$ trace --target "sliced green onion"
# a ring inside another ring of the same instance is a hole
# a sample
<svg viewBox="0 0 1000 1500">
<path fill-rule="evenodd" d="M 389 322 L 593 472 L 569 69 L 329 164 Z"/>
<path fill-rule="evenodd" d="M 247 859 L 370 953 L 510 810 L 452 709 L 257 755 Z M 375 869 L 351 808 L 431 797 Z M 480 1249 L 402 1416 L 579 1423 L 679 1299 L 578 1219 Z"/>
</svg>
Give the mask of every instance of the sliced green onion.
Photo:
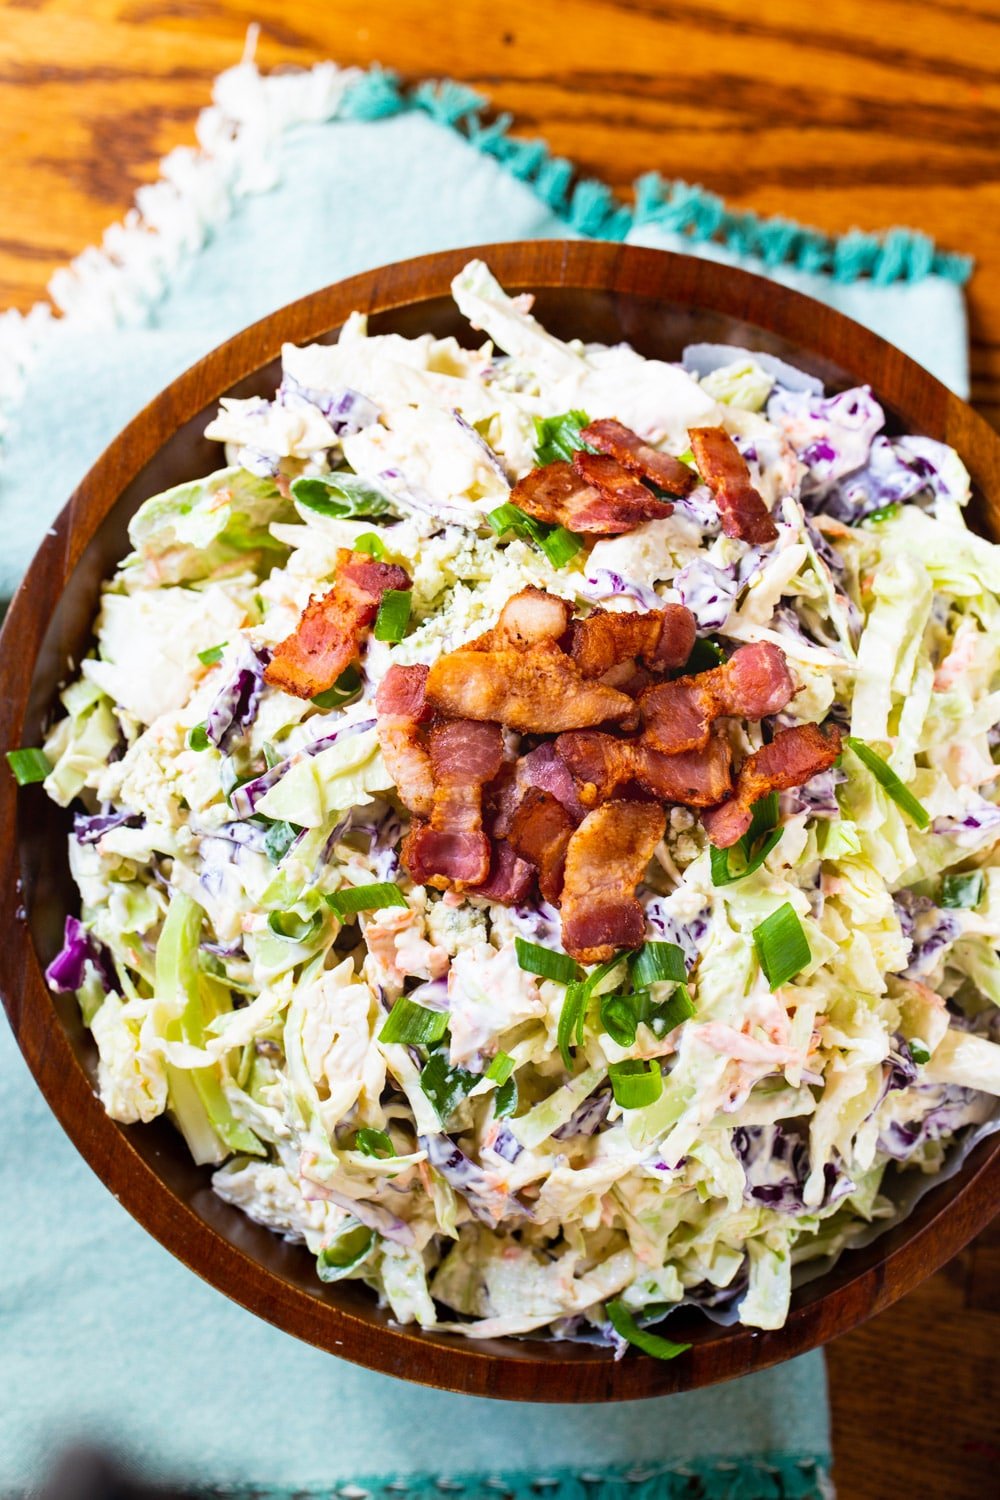
<svg viewBox="0 0 1000 1500">
<path fill-rule="evenodd" d="M 400 997 L 395 1003 L 378 1036 L 380 1042 L 419 1046 L 427 1046 L 442 1039 L 448 1027 L 448 1012 L 430 1010 L 405 997 Z"/>
<path fill-rule="evenodd" d="M 298 826 L 286 821 L 279 821 L 271 824 L 265 835 L 264 841 L 265 851 L 270 861 L 275 864 L 279 863 L 294 842 L 300 831 Z"/>
<path fill-rule="evenodd" d="M 922 1066 L 929 1061 L 931 1055 L 929 1050 L 923 1042 L 915 1038 L 910 1040 L 909 1047 L 910 1055 L 915 1063 Z"/>
<path fill-rule="evenodd" d="M 568 986 L 560 1014 L 557 1031 L 558 1046 L 566 1071 L 573 1071 L 573 1060 L 571 1049 L 575 1035 L 578 1046 L 583 1042 L 583 1027 L 586 1013 L 587 997 L 582 983 L 576 982 Z"/>
<path fill-rule="evenodd" d="M 901 511 L 901 505 L 897 502 L 892 502 L 869 513 L 862 519 L 867 523 L 881 523 L 894 518 Z"/>
<path fill-rule="evenodd" d="M 221 660 L 224 649 L 228 642 L 223 642 L 218 645 L 206 649 L 197 653 L 198 660 L 204 665 L 208 666 L 216 663 Z"/>
<path fill-rule="evenodd" d="M 410 590 L 389 590 L 382 596 L 373 630 L 374 638 L 382 642 L 397 643 L 403 639 L 411 611 L 412 599 Z"/>
<path fill-rule="evenodd" d="M 40 748 L 23 748 L 6 752 L 6 758 L 18 786 L 24 786 L 44 781 L 51 771 L 52 767 L 47 757 Z"/>
<path fill-rule="evenodd" d="M 631 1313 L 620 1300 L 616 1299 L 605 1304 L 608 1318 L 619 1335 L 633 1345 L 649 1355 L 662 1360 L 670 1360 L 691 1349 L 691 1344 L 677 1343 L 639 1327 Z"/>
<path fill-rule="evenodd" d="M 330 688 L 313 697 L 310 701 L 317 707 L 325 710 L 340 707 L 357 695 L 361 688 L 362 682 L 359 672 L 354 666 L 349 666 Z"/>
<path fill-rule="evenodd" d="M 481 1079 L 481 1075 L 477 1075 L 463 1068 L 449 1066 L 446 1052 L 442 1051 L 433 1054 L 421 1071 L 420 1082 L 422 1090 L 433 1106 L 442 1124 L 446 1124 L 457 1108 Z"/>
<path fill-rule="evenodd" d="M 560 568 L 566 565 L 581 549 L 582 544 L 578 536 L 564 527 L 558 526 L 538 538 L 538 543 L 554 567 Z"/>
<path fill-rule="evenodd" d="M 647 991 L 639 991 L 633 994 L 612 994 L 602 997 L 600 1011 L 603 1028 L 620 1046 L 627 1047 L 634 1045 L 638 1025 L 645 1022 L 657 1038 L 661 1038 L 696 1012 L 685 984 L 679 984 L 674 994 L 666 1001 L 655 1004 Z"/>
<path fill-rule="evenodd" d="M 615 1100 L 622 1109 L 633 1109 L 644 1108 L 658 1099 L 662 1091 L 662 1074 L 658 1063 L 635 1059 L 627 1059 L 621 1062 L 610 1064 L 608 1070 Z"/>
<path fill-rule="evenodd" d="M 355 886 L 347 886 L 325 896 L 326 903 L 340 916 L 366 911 L 393 907 L 406 908 L 407 901 L 398 885 L 392 882 L 382 882 Z"/>
<path fill-rule="evenodd" d="M 670 998 L 656 1007 L 649 1024 L 655 1035 L 660 1039 L 695 1014 L 695 1008 L 686 985 L 680 984 Z"/>
<path fill-rule="evenodd" d="M 811 961 L 811 951 L 799 918 L 790 903 L 785 902 L 753 930 L 753 939 L 760 963 L 772 992 L 798 974 Z"/>
<path fill-rule="evenodd" d="M 556 461 L 571 461 L 574 452 L 581 449 L 592 451 L 580 438 L 581 430 L 589 425 L 590 419 L 584 410 L 574 409 L 567 412 L 549 417 L 535 417 L 534 422 L 536 441 L 535 462 L 542 467 Z"/>
<path fill-rule="evenodd" d="M 321 926 L 323 918 L 321 912 L 314 912 L 310 917 L 303 917 L 294 912 L 279 912 L 271 912 L 268 918 L 268 926 L 275 935 L 296 943 L 305 943 L 315 936 Z"/>
<path fill-rule="evenodd" d="M 911 819 L 919 829 L 926 829 L 931 821 L 925 808 L 909 790 L 888 764 L 862 741 L 852 736 L 847 738 L 847 744 L 862 763 L 871 773 L 891 798 Z"/>
<path fill-rule="evenodd" d="M 499 1085 L 505 1084 L 513 1072 L 515 1065 L 514 1059 L 507 1053 L 499 1051 L 494 1057 L 485 1075 L 486 1078 L 494 1081 Z"/>
<path fill-rule="evenodd" d="M 684 667 L 684 675 L 695 675 L 705 671 L 713 669 L 726 661 L 725 652 L 712 638 L 698 638 Z"/>
<path fill-rule="evenodd" d="M 356 1225 L 342 1232 L 332 1244 L 321 1249 L 317 1257 L 317 1273 L 321 1281 L 328 1283 L 338 1281 L 361 1265 L 372 1249 L 375 1238 L 374 1231 L 363 1225 Z"/>
<path fill-rule="evenodd" d="M 780 814 L 779 800 L 777 791 L 773 791 L 751 804 L 751 826 L 740 841 L 748 858 L 757 840 L 778 826 Z"/>
<path fill-rule="evenodd" d="M 203 751 L 208 749 L 211 743 L 208 738 L 205 723 L 193 726 L 188 735 L 188 747 L 195 751 Z"/>
<path fill-rule="evenodd" d="M 712 882 L 715 887 L 723 886 L 745 877 L 760 868 L 768 856 L 782 839 L 784 829 L 778 827 L 767 835 L 752 856 L 746 859 L 742 866 L 734 870 L 731 861 L 733 848 L 719 849 L 713 845 L 709 848 Z M 742 839 L 736 847 L 745 853 Z"/>
<path fill-rule="evenodd" d="M 390 1136 L 386 1131 L 369 1128 L 361 1128 L 356 1133 L 354 1141 L 354 1148 L 366 1155 L 381 1159 L 393 1157 L 396 1153 Z"/>
<path fill-rule="evenodd" d="M 553 527 L 538 521 L 511 503 L 506 503 L 488 514 L 488 520 L 491 527 L 500 538 L 510 531 L 523 540 L 529 541 L 543 550 L 553 566 L 562 567 L 581 549 L 582 542 L 577 535 L 561 527 Z"/>
<path fill-rule="evenodd" d="M 353 551 L 363 553 L 373 557 L 377 560 L 382 560 L 385 555 L 385 546 L 381 540 L 375 532 L 366 532 L 354 539 L 352 546 Z"/>
<path fill-rule="evenodd" d="M 516 1077 L 512 1076 L 494 1092 L 494 1119 L 506 1118 L 514 1113 L 518 1104 L 518 1093 Z"/>
<path fill-rule="evenodd" d="M 262 747 L 266 768 L 271 769 L 280 763 L 284 758 L 282 754 L 272 742 L 268 741 L 264 741 Z"/>
<path fill-rule="evenodd" d="M 564 953 L 559 953 L 517 937 L 515 941 L 515 948 L 519 966 L 523 970 L 566 985 L 572 984 L 578 977 L 578 967 L 575 961 Z"/>
<path fill-rule="evenodd" d="M 629 968 L 632 981 L 636 989 L 644 989 L 655 982 L 667 982 L 684 983 L 687 977 L 683 951 L 678 945 L 666 942 L 648 942 L 630 958 Z"/>
<path fill-rule="evenodd" d="M 619 1046 L 630 1047 L 634 1044 L 640 1016 L 641 1000 L 646 997 L 639 995 L 611 993 L 600 998 L 600 1018 L 603 1029 Z"/>
<path fill-rule="evenodd" d="M 977 870 L 969 873 L 958 873 L 945 875 L 941 881 L 940 903 L 941 907 L 970 909 L 977 906 L 982 898 L 984 887 L 984 878 L 982 872 Z"/>
</svg>

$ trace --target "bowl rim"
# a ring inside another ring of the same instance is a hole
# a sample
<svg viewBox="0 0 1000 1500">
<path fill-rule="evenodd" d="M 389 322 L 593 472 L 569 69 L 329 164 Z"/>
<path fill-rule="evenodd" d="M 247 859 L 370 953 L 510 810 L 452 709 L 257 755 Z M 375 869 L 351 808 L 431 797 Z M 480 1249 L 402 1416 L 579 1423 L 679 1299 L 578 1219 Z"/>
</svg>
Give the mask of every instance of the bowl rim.
<svg viewBox="0 0 1000 1500">
<path fill-rule="evenodd" d="M 780 1362 L 829 1340 L 891 1304 L 960 1250 L 1000 1208 L 1000 1135 L 981 1143 L 966 1161 L 947 1204 L 935 1209 L 933 1188 L 907 1222 L 912 1231 L 824 1293 L 805 1293 L 779 1331 L 706 1329 L 683 1359 L 666 1364 L 637 1354 L 617 1363 L 604 1351 L 520 1343 L 484 1346 L 462 1338 L 392 1327 L 317 1298 L 248 1255 L 175 1194 L 135 1147 L 124 1130 L 106 1115 L 55 1011 L 21 906 L 16 788 L 12 777 L 0 774 L 0 910 L 9 940 L 0 946 L 0 992 L 18 1045 L 49 1106 L 87 1163 L 136 1220 L 187 1266 L 238 1303 L 296 1337 L 375 1370 L 436 1387 L 505 1399 L 598 1401 L 648 1397 L 707 1385 Z M 0 746 L 19 745 L 38 655 L 52 608 L 104 518 L 126 488 L 184 423 L 278 356 L 282 342 L 307 342 L 336 330 L 353 309 L 388 314 L 448 294 L 451 277 L 471 258 L 485 259 L 500 281 L 515 291 L 564 288 L 675 303 L 740 319 L 865 379 L 875 369 L 877 394 L 892 406 L 919 388 L 943 439 L 959 447 L 975 478 L 1000 477 L 1000 439 L 977 414 L 907 356 L 868 330 L 806 296 L 736 268 L 658 250 L 584 241 L 516 241 L 434 253 L 355 275 L 283 306 L 216 347 L 166 386 L 115 437 L 78 485 L 40 546 L 12 601 L 0 638 Z M 969 458 L 984 455 L 981 475 Z"/>
</svg>

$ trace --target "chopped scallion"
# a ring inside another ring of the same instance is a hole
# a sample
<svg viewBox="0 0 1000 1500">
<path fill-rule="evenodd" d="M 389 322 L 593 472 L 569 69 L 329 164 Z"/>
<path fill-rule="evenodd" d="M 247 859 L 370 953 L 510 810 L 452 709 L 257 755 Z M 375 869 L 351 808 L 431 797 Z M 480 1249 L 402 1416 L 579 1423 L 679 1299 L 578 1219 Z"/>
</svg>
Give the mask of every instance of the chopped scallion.
<svg viewBox="0 0 1000 1500">
<path fill-rule="evenodd" d="M 847 739 L 848 746 L 884 789 L 888 795 L 911 819 L 919 829 L 926 829 L 930 822 L 930 817 L 926 810 L 887 763 L 861 740 L 851 736 Z"/>
<path fill-rule="evenodd" d="M 518 937 L 515 940 L 515 949 L 519 967 L 524 971 L 567 985 L 572 984 L 578 977 L 578 967 L 575 961 L 564 953 L 559 953 Z"/>
<path fill-rule="evenodd" d="M 725 651 L 710 637 L 703 637 L 696 640 L 688 659 L 684 667 L 684 674 L 689 675 L 695 675 L 713 669 L 726 661 Z"/>
<path fill-rule="evenodd" d="M 24 786 L 44 781 L 53 768 L 42 750 L 37 748 L 24 748 L 6 752 L 6 758 L 18 786 Z"/>
<path fill-rule="evenodd" d="M 606 1310 L 610 1321 L 618 1334 L 628 1342 L 651 1356 L 663 1360 L 670 1360 L 689 1350 L 691 1345 L 672 1341 L 639 1327 L 632 1314 L 619 1299 L 606 1303 Z"/>
<path fill-rule="evenodd" d="M 946 874 L 941 881 L 940 906 L 948 908 L 970 909 L 977 907 L 982 898 L 984 887 L 984 878 L 982 872 L 978 870 L 974 872 Z"/>
<path fill-rule="evenodd" d="M 648 942 L 630 958 L 629 965 L 631 978 L 636 989 L 643 989 L 656 982 L 668 982 L 683 983 L 687 977 L 683 951 L 678 945 L 667 942 Z"/>
<path fill-rule="evenodd" d="M 867 523 L 879 524 L 894 518 L 902 509 L 898 502 L 891 502 L 887 505 L 877 508 L 862 518 Z"/>
<path fill-rule="evenodd" d="M 753 939 L 760 963 L 772 991 L 777 989 L 798 974 L 811 961 L 811 951 L 800 920 L 790 903 L 785 902 L 753 930 Z"/>
<path fill-rule="evenodd" d="M 320 1250 L 317 1257 L 317 1275 L 322 1282 L 336 1282 L 361 1265 L 371 1251 L 375 1238 L 374 1231 L 361 1224 L 351 1227 L 340 1233 L 334 1242 Z"/>
<path fill-rule="evenodd" d="M 321 912 L 314 912 L 308 917 L 301 916 L 293 911 L 283 912 L 271 912 L 268 918 L 269 929 L 277 936 L 295 943 L 305 943 L 315 936 L 321 926 L 323 918 Z"/>
<path fill-rule="evenodd" d="M 197 653 L 198 659 L 202 664 L 208 666 L 216 663 L 221 660 L 224 649 L 228 642 L 223 642 L 218 645 L 206 649 Z"/>
<path fill-rule="evenodd" d="M 369 1128 L 361 1128 L 355 1133 L 354 1148 L 366 1155 L 382 1159 L 391 1157 L 396 1154 L 391 1138 L 386 1131 Z"/>
<path fill-rule="evenodd" d="M 644 1108 L 657 1100 L 662 1092 L 662 1074 L 658 1063 L 654 1061 L 649 1062 L 637 1059 L 627 1059 L 621 1062 L 610 1064 L 608 1071 L 614 1097 L 617 1104 L 624 1109 Z"/>
<path fill-rule="evenodd" d="M 374 638 L 382 642 L 397 643 L 403 639 L 411 610 L 412 599 L 410 590 L 389 590 L 382 596 L 373 630 Z"/>
<path fill-rule="evenodd" d="M 326 903 L 340 916 L 366 911 L 394 907 L 406 908 L 408 902 L 397 884 L 393 882 L 377 882 L 358 886 L 346 886 L 325 896 Z"/>
<path fill-rule="evenodd" d="M 386 1043 L 396 1043 L 413 1046 L 426 1046 L 441 1040 L 448 1027 L 449 1015 L 444 1011 L 432 1011 L 405 997 L 400 997 L 396 1001 L 378 1036 L 378 1041 Z"/>
<path fill-rule="evenodd" d="M 271 824 L 265 835 L 264 842 L 265 851 L 270 861 L 275 864 L 279 863 L 294 842 L 300 831 L 297 826 L 286 821 L 279 821 Z"/>
<path fill-rule="evenodd" d="M 529 541 L 543 550 L 554 567 L 562 567 L 580 550 L 582 543 L 579 537 L 562 527 L 553 527 L 538 521 L 511 503 L 506 503 L 488 514 L 489 524 L 500 538 L 510 531 L 522 540 Z"/>
<path fill-rule="evenodd" d="M 422 1070 L 420 1076 L 421 1088 L 433 1106 L 442 1124 L 446 1125 L 457 1108 L 480 1080 L 481 1076 L 460 1067 L 450 1067 L 446 1051 L 439 1051 L 432 1055 Z"/>
<path fill-rule="evenodd" d="M 329 689 L 314 696 L 311 701 L 316 707 L 326 710 L 342 706 L 358 694 L 362 686 L 361 676 L 356 667 L 350 665 Z"/>
<path fill-rule="evenodd" d="M 353 539 L 352 550 L 371 556 L 378 560 L 382 560 L 385 555 L 385 546 L 381 540 L 375 532 L 367 532 Z"/>
<path fill-rule="evenodd" d="M 557 461 L 571 461 L 574 452 L 580 449 L 589 449 L 580 436 L 581 430 L 589 425 L 589 417 L 585 411 L 574 409 L 567 412 L 549 417 L 536 417 L 534 421 L 536 440 L 535 462 L 541 467 Z"/>
<path fill-rule="evenodd" d="M 188 747 L 195 751 L 203 751 L 209 748 L 211 743 L 208 738 L 205 723 L 193 726 L 188 735 Z"/>
<path fill-rule="evenodd" d="M 910 1040 L 909 1045 L 910 1054 L 914 1062 L 918 1065 L 924 1065 L 929 1061 L 931 1055 L 929 1050 L 923 1042 L 915 1038 Z"/>
<path fill-rule="evenodd" d="M 500 1050 L 493 1058 L 484 1077 L 494 1081 L 499 1085 L 505 1084 L 512 1074 L 515 1065 L 514 1059 L 508 1054 Z"/>
<path fill-rule="evenodd" d="M 575 1036 L 577 1045 L 582 1044 L 584 1023 L 588 998 L 583 983 L 575 982 L 568 985 L 560 1014 L 557 1031 L 558 1046 L 565 1068 L 569 1071 L 573 1071 L 573 1059 L 571 1051 Z"/>
</svg>

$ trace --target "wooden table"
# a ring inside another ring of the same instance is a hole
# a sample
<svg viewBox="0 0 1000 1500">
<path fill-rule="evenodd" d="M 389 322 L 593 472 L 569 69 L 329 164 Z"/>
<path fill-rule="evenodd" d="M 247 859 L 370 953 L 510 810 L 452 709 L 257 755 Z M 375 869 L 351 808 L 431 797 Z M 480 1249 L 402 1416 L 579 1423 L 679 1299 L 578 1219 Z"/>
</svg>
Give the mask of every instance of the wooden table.
<svg viewBox="0 0 1000 1500">
<path fill-rule="evenodd" d="M 216 73 L 238 59 L 247 22 L 262 21 L 261 64 L 306 64 L 324 56 L 362 65 L 376 59 L 410 76 L 447 75 L 469 82 L 514 114 L 517 124 L 624 192 L 642 170 L 695 180 L 746 208 L 792 216 L 830 231 L 904 224 L 922 228 L 947 248 L 972 252 L 979 266 L 969 295 L 974 402 L 1000 426 L 1000 8 L 995 0 L 829 0 L 820 8 L 792 0 L 564 0 L 556 7 L 529 0 L 462 0 L 453 6 L 414 0 L 0 0 L 0 305 L 31 306 L 54 269 L 101 235 L 172 145 L 192 140 L 192 123 Z M 843 1500 L 966 1500 L 993 1492 L 1000 1455 L 996 1350 L 1000 1340 L 1000 1236 L 994 1232 L 880 1318 L 829 1348 L 837 1480 Z"/>
</svg>

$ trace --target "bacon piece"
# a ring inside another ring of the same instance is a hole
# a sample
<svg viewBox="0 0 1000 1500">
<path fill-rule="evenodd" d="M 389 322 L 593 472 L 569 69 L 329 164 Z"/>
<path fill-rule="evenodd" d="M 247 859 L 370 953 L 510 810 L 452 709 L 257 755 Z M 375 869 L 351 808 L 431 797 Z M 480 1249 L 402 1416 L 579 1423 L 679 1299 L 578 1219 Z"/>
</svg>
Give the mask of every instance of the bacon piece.
<svg viewBox="0 0 1000 1500">
<path fill-rule="evenodd" d="M 580 799 L 584 805 L 593 806 L 609 799 L 623 784 L 636 783 L 659 800 L 691 806 L 714 806 L 732 789 L 731 760 L 728 743 L 720 736 L 712 735 L 705 748 L 667 756 L 653 749 L 641 739 L 620 739 L 605 733 L 583 730 L 560 735 L 555 743 L 558 753 L 578 783 Z"/>
<path fill-rule="evenodd" d="M 509 835 L 510 841 L 517 853 L 537 870 L 540 890 L 544 899 L 551 902 L 558 900 L 562 887 L 566 852 L 576 824 L 564 807 L 552 794 L 539 787 L 530 787 L 512 819 Z"/>
<path fill-rule="evenodd" d="M 640 706 L 645 720 L 645 738 L 655 748 L 669 755 L 702 747 L 708 742 L 713 721 L 730 715 L 756 720 L 785 708 L 795 691 L 782 650 L 768 642 L 741 646 L 725 664 L 706 672 L 656 685 L 640 695 Z"/>
<path fill-rule="evenodd" d="M 491 855 L 490 842 L 482 827 L 482 787 L 497 775 L 503 762 L 503 743 L 499 725 L 458 719 L 435 727 L 429 735 L 429 750 L 434 786 L 430 822 L 417 824 L 408 835 L 402 847 L 402 860 L 414 880 L 443 889 L 462 890 L 485 883 L 489 877 Z"/>
<path fill-rule="evenodd" d="M 547 641 L 559 641 L 570 626 L 571 609 L 567 601 L 530 585 L 510 598 L 502 609 L 496 626 L 468 644 L 465 649 L 483 651 L 498 650 L 510 647 L 523 647 Z"/>
<path fill-rule="evenodd" d="M 588 483 L 594 485 L 613 505 L 618 516 L 634 518 L 635 525 L 651 519 L 663 519 L 673 513 L 672 504 L 655 496 L 650 489 L 638 480 L 614 458 L 602 453 L 592 453 L 581 449 L 574 452 L 572 463 L 575 469 Z"/>
<path fill-rule="evenodd" d="M 761 496 L 751 483 L 747 463 L 723 427 L 689 428 L 689 438 L 697 469 L 715 497 L 723 530 L 726 535 L 757 545 L 773 542 L 778 536 L 777 527 Z"/>
<path fill-rule="evenodd" d="M 580 800 L 570 771 L 557 753 L 555 744 L 546 742 L 518 760 L 509 778 L 500 788 L 495 798 L 494 833 L 503 836 L 508 832 L 515 813 L 530 788 L 537 787 L 549 793 L 561 803 L 575 825 L 585 816 L 585 809 Z"/>
<path fill-rule="evenodd" d="M 817 724 L 803 724 L 778 732 L 772 741 L 747 757 L 740 769 L 733 798 L 702 814 L 702 822 L 713 843 L 720 848 L 731 847 L 746 833 L 752 823 L 752 804 L 773 791 L 780 791 L 804 784 L 814 776 L 832 766 L 841 750 L 841 734 L 837 725 L 831 725 L 826 735 Z"/>
<path fill-rule="evenodd" d="M 633 701 L 615 689 L 583 679 L 572 659 L 550 644 L 540 643 L 522 650 L 475 651 L 464 648 L 440 657 L 430 668 L 426 689 L 428 701 L 440 711 L 463 718 L 493 721 L 520 732 L 545 733 L 635 718 Z"/>
<path fill-rule="evenodd" d="M 402 802 L 411 812 L 422 818 L 429 816 L 433 802 L 434 786 L 430 756 L 421 736 L 420 724 L 432 715 L 424 697 L 428 668 L 422 665 L 406 666 L 392 665 L 380 683 L 376 694 L 377 732 L 384 761 Z"/>
<path fill-rule="evenodd" d="M 561 905 L 563 946 L 571 956 L 584 963 L 603 963 L 620 948 L 634 948 L 642 942 L 645 931 L 645 914 L 634 893 L 665 830 L 665 810 L 652 803 L 612 800 L 593 810 L 573 834 L 567 847 Z"/>
<path fill-rule="evenodd" d="M 614 419 L 599 419 L 589 424 L 579 433 L 582 441 L 604 454 L 608 454 L 627 470 L 650 481 L 673 495 L 684 496 L 696 485 L 696 475 L 690 467 L 671 455 L 662 452 L 643 440 L 637 433 Z"/>
<path fill-rule="evenodd" d="M 403 568 L 373 561 L 366 556 L 342 549 L 338 552 L 335 582 L 326 593 L 310 599 L 293 633 L 277 646 L 263 674 L 268 683 L 301 698 L 309 698 L 327 690 L 358 655 L 362 631 L 374 621 L 383 595 L 390 590 L 408 590 L 412 582 Z"/>
<path fill-rule="evenodd" d="M 558 461 L 533 470 L 517 482 L 511 493 L 510 502 L 538 520 L 559 525 L 581 534 L 610 535 L 627 533 L 644 521 L 670 514 L 671 508 L 647 491 L 644 497 L 615 497 L 610 474 L 605 474 L 605 488 L 589 481 L 574 463 Z"/>
<path fill-rule="evenodd" d="M 493 840 L 489 873 L 485 884 L 467 889 L 466 895 L 477 896 L 502 905 L 515 905 L 525 900 L 533 882 L 535 873 L 532 865 L 520 857 L 510 842 L 502 838 Z"/>
<path fill-rule="evenodd" d="M 695 644 L 697 623 L 693 614 L 684 605 L 668 604 L 662 609 L 645 613 L 596 611 L 572 624 L 569 649 L 573 658 L 585 678 L 601 677 L 621 664 L 640 657 L 648 666 L 660 669 L 684 665 Z"/>
</svg>

